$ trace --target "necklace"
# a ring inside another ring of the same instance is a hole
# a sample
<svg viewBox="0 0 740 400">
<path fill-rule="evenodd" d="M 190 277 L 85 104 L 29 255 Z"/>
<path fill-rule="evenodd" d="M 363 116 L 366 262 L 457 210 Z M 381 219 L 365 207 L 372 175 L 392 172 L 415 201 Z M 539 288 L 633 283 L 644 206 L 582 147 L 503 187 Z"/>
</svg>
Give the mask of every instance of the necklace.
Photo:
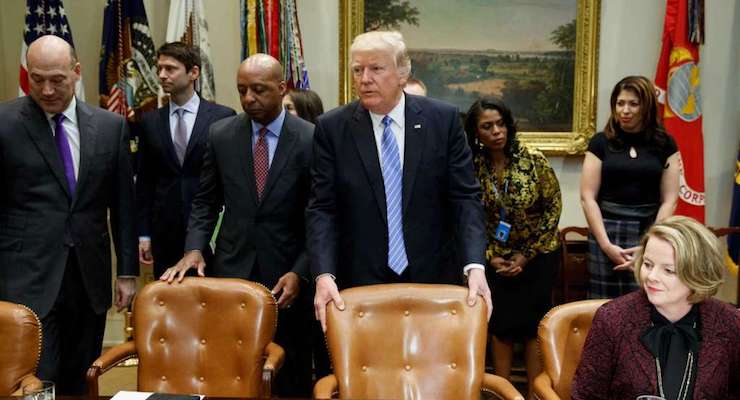
<svg viewBox="0 0 740 400">
<path fill-rule="evenodd" d="M 635 159 L 639 156 L 638 155 L 636 148 L 634 146 L 630 146 L 629 153 L 630 158 Z"/>
<path fill-rule="evenodd" d="M 682 379 L 681 385 L 677 396 L 677 400 L 684 400 L 687 398 L 689 389 L 693 366 L 693 352 L 689 350 L 687 358 L 687 362 Z M 655 359 L 657 370 L 657 379 L 659 391 L 659 395 L 664 398 L 665 398 L 662 379 L 662 374 L 660 362 L 658 357 L 655 357 Z M 692 328 L 696 329 L 696 323 L 694 323 Z"/>
<path fill-rule="evenodd" d="M 693 352 L 688 352 L 687 362 L 682 379 L 682 381 L 677 398 L 677 400 L 684 400 L 688 397 L 688 392 L 693 365 Z M 657 378 L 659 391 L 659 395 L 664 398 L 665 397 L 662 380 L 662 375 L 660 363 L 659 359 L 656 356 L 655 360 L 657 369 Z"/>
</svg>

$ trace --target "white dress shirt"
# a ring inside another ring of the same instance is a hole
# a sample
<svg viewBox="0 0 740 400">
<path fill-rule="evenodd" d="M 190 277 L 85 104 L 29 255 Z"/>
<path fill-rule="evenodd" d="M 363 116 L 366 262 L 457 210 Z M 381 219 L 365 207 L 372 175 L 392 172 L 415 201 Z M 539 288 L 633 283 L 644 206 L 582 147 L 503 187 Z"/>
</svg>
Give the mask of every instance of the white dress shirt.
<svg viewBox="0 0 740 400">
<path fill-rule="evenodd" d="M 187 140 L 189 141 L 192 133 L 200 103 L 200 97 L 194 92 L 193 96 L 182 106 L 178 105 L 171 100 L 169 104 L 169 118 L 171 138 L 174 144 L 175 138 L 175 131 L 177 124 L 177 110 L 184 109 L 183 120 L 186 125 Z"/>
<path fill-rule="evenodd" d="M 405 95 L 401 95 L 400 101 L 387 115 L 393 120 L 390 126 L 397 143 L 402 170 L 404 163 L 405 135 Z M 381 170 L 383 165 L 382 144 L 382 140 L 384 128 L 382 121 L 385 115 L 369 112 L 372 123 L 375 141 L 381 168 Z"/>
</svg>

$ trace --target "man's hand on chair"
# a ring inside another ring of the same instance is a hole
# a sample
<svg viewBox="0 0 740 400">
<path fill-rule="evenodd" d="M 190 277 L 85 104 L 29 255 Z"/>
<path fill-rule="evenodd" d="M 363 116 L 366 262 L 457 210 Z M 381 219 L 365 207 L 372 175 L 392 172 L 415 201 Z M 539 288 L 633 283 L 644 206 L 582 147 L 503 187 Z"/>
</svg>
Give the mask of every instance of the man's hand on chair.
<svg viewBox="0 0 740 400">
<path fill-rule="evenodd" d="M 487 283 L 484 269 L 473 268 L 468 271 L 468 285 L 469 289 L 468 296 L 468 305 L 473 306 L 476 304 L 477 296 L 482 296 L 487 306 L 487 314 L 489 321 L 492 313 L 492 307 L 491 292 Z"/>
<path fill-rule="evenodd" d="M 315 318 L 321 322 L 322 330 L 326 333 L 326 309 L 329 303 L 333 302 L 338 310 L 343 311 L 345 307 L 343 300 L 340 295 L 336 284 L 330 274 L 325 274 L 319 277 L 316 282 L 316 292 L 314 300 Z"/>
<path fill-rule="evenodd" d="M 192 250 L 187 252 L 181 260 L 174 266 L 167 269 L 158 280 L 165 281 L 171 284 L 175 279 L 179 284 L 183 279 L 187 271 L 191 268 L 196 268 L 198 276 L 205 277 L 204 270 L 206 264 L 203 258 L 202 253 L 198 250 Z"/>
</svg>

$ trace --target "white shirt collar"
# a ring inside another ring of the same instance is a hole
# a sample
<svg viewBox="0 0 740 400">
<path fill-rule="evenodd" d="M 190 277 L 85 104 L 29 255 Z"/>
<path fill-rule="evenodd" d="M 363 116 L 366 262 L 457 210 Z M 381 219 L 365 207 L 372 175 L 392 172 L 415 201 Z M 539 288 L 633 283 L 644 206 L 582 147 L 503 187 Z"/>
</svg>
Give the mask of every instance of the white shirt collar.
<svg viewBox="0 0 740 400">
<path fill-rule="evenodd" d="M 403 127 L 405 126 L 405 94 L 402 93 L 399 101 L 393 109 L 387 114 L 398 126 Z M 384 114 L 378 114 L 371 112 L 369 112 L 373 125 L 373 126 L 377 126 L 381 124 L 382 120 L 385 116 Z"/>
<path fill-rule="evenodd" d="M 193 95 L 184 105 L 180 106 L 172 101 L 169 102 L 169 107 L 170 115 L 174 114 L 178 109 L 184 109 L 189 112 L 195 115 L 197 114 L 200 102 L 200 98 L 196 92 L 194 92 Z"/>
<path fill-rule="evenodd" d="M 65 117 L 65 119 L 71 121 L 75 126 L 77 125 L 76 102 L 76 96 L 73 96 L 68 106 L 62 113 Z M 55 114 L 51 114 L 45 112 L 47 119 L 53 123 L 52 118 Z"/>
</svg>

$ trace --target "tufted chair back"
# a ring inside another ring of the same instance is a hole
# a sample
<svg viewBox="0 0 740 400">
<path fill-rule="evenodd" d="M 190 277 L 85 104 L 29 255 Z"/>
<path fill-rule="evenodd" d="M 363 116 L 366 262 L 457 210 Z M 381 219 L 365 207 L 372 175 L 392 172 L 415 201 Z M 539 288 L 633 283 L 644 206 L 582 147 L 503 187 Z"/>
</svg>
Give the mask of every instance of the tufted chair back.
<svg viewBox="0 0 740 400">
<path fill-rule="evenodd" d="M 187 278 L 180 284 L 155 283 L 146 286 L 137 297 L 134 306 L 134 340 L 139 358 L 138 377 L 139 390 L 165 393 L 186 392 L 204 394 L 211 396 L 229 396 L 258 397 L 261 380 L 264 348 L 272 341 L 277 321 L 277 308 L 275 300 L 269 290 L 259 284 L 235 279 Z"/>
<path fill-rule="evenodd" d="M 269 290 L 260 284 L 239 279 L 187 277 L 180 283 L 154 282 L 144 287 L 135 297 L 133 313 L 134 341 L 121 344 L 110 349 L 95 361 L 88 371 L 89 395 L 95 398 L 98 394 L 98 377 L 126 359 L 138 356 L 138 391 L 183 394 L 201 394 L 214 397 L 270 397 L 270 380 L 284 359 L 284 350 L 272 342 L 277 322 L 277 303 Z"/>
<path fill-rule="evenodd" d="M 332 305 L 328 306 L 327 325 L 327 340 L 338 388 L 339 398 L 385 398 L 408 399 L 428 398 L 441 399 L 479 399 L 483 377 L 487 325 L 485 303 L 480 299 L 473 308 L 466 304 L 467 289 L 460 286 L 412 284 L 390 284 L 352 288 L 340 292 L 347 307 L 340 312 Z"/>
<path fill-rule="evenodd" d="M 538 330 L 538 340 L 543 361 L 543 373 L 536 378 L 534 386 L 535 392 L 540 398 L 545 399 L 557 398 L 562 399 L 570 399 L 571 383 L 576 369 L 580 361 L 582 350 L 593 321 L 594 314 L 600 306 L 604 304 L 609 300 L 584 300 L 565 304 L 555 307 L 547 313 L 540 323 Z"/>
<path fill-rule="evenodd" d="M 34 376 L 39 361 L 41 348 L 41 324 L 35 313 L 29 308 L 23 305 L 0 301 L 0 396 L 18 395 L 21 388 L 31 384 L 40 384 Z"/>
</svg>

